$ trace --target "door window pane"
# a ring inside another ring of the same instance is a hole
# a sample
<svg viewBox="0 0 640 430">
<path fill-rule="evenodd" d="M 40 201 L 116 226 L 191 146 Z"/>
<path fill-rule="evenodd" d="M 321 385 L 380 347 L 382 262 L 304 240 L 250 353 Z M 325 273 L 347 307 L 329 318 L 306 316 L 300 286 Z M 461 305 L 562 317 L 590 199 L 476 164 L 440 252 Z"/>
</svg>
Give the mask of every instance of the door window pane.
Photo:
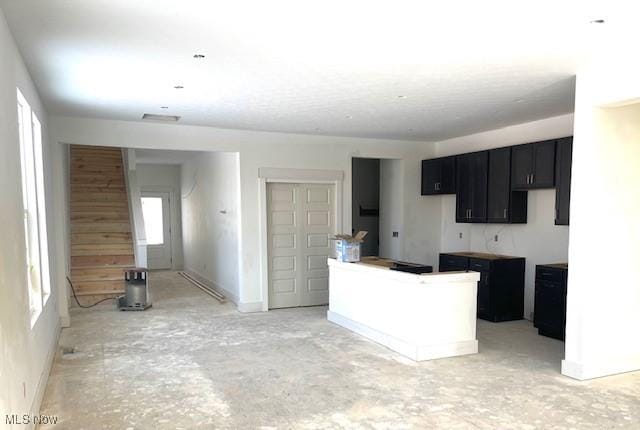
<svg viewBox="0 0 640 430">
<path fill-rule="evenodd" d="M 162 197 L 142 197 L 141 199 L 143 216 L 145 227 L 147 245 L 162 245 L 164 242 L 163 232 L 164 228 L 163 221 L 163 216 Z"/>
</svg>

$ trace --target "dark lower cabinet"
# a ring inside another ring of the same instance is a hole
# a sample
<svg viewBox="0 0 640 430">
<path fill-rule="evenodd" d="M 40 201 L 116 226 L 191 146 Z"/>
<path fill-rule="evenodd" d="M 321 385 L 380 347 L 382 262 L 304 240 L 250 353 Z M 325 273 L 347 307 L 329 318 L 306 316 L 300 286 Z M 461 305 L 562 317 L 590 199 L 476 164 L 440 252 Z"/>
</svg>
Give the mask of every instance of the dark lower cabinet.
<svg viewBox="0 0 640 430">
<path fill-rule="evenodd" d="M 487 223 L 527 223 L 527 198 L 528 196 L 526 191 L 512 191 L 511 186 L 511 147 L 489 150 L 488 165 L 488 184 L 487 207 Z"/>
<path fill-rule="evenodd" d="M 571 184 L 572 152 L 572 137 L 569 137 L 558 140 L 556 148 L 556 208 L 555 225 L 569 225 L 570 190 Z"/>
<path fill-rule="evenodd" d="M 421 195 L 430 195 L 455 194 L 455 156 L 434 159 L 422 160 Z"/>
<path fill-rule="evenodd" d="M 534 313 L 534 327 L 538 328 L 538 334 L 562 340 L 565 340 L 566 308 L 567 278 L 568 270 L 567 264 L 552 264 L 550 265 L 536 265 L 536 271 Z"/>
<path fill-rule="evenodd" d="M 517 320 L 523 319 L 524 305 L 525 258 L 514 257 L 468 252 L 461 252 L 457 253 L 442 253 L 439 257 L 439 272 L 470 270 L 479 272 L 477 311 L 478 318 L 494 322 Z"/>
</svg>

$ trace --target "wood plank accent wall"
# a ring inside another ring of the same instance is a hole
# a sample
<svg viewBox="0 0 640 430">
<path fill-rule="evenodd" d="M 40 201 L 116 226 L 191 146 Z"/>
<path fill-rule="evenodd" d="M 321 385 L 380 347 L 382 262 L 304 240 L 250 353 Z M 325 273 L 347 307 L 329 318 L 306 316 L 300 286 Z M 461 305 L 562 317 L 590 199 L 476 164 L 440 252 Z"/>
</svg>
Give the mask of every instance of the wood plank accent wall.
<svg viewBox="0 0 640 430">
<path fill-rule="evenodd" d="M 119 295 L 124 292 L 123 269 L 135 266 L 134 252 L 127 194 L 124 177 L 121 149 L 117 148 L 72 145 L 70 149 L 70 206 L 71 240 L 71 278 L 78 296 L 83 296 L 86 302 L 97 299 Z"/>
</svg>

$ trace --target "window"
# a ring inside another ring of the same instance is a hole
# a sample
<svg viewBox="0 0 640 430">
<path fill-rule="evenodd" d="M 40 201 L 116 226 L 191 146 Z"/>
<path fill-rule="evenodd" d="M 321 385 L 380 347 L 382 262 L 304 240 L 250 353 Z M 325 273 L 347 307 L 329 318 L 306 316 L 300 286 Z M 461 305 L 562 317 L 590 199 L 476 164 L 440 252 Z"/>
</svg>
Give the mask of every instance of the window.
<svg viewBox="0 0 640 430">
<path fill-rule="evenodd" d="M 44 170 L 41 125 L 36 115 L 31 109 L 21 92 L 17 89 L 17 99 L 21 165 L 22 186 L 26 251 L 26 269 L 31 321 L 31 327 L 35 324 L 50 295 L 50 284 L 44 186 Z"/>
<path fill-rule="evenodd" d="M 164 229 L 163 220 L 163 214 L 162 197 L 142 197 L 141 200 L 143 216 L 145 227 L 147 245 L 160 245 L 164 244 L 164 240 L 163 233 Z"/>
</svg>

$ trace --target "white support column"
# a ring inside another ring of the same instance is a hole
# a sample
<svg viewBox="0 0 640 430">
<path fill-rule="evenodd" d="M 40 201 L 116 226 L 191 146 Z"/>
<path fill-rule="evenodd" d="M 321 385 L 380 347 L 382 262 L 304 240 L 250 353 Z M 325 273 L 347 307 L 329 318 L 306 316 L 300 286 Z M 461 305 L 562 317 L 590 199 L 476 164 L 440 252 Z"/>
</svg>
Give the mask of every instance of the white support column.
<svg viewBox="0 0 640 430">
<path fill-rule="evenodd" d="M 571 219 L 569 249 L 569 268 L 565 359 L 562 363 L 562 374 L 581 380 L 595 378 L 640 369 L 640 222 L 640 72 L 640 65 L 630 52 L 613 43 L 617 39 L 612 39 L 594 57 L 593 62 L 578 75 L 577 81 L 571 198 Z M 621 58 L 619 53 L 626 53 L 627 58 Z M 610 56 L 605 49 L 616 54 Z"/>
</svg>

